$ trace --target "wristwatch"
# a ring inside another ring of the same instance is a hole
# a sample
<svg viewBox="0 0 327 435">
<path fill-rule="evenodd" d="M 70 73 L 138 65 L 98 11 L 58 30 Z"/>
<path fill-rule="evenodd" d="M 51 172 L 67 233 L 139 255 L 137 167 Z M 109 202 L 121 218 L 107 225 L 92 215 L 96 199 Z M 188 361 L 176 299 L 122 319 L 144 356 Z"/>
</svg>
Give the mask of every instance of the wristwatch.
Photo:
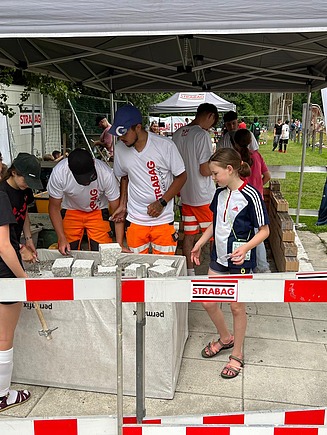
<svg viewBox="0 0 327 435">
<path fill-rule="evenodd" d="M 162 198 L 159 198 L 159 201 L 162 206 L 165 207 L 167 206 L 167 202 Z"/>
</svg>

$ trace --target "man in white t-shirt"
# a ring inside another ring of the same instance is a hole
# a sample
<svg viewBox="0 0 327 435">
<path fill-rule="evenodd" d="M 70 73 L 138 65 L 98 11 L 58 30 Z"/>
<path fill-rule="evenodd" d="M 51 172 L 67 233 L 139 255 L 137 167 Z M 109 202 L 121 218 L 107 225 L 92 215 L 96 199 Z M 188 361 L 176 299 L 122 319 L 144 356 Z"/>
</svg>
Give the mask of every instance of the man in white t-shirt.
<svg viewBox="0 0 327 435">
<path fill-rule="evenodd" d="M 282 127 L 281 133 L 279 141 L 279 148 L 278 152 L 282 152 L 286 153 L 287 147 L 288 144 L 290 131 L 289 126 L 289 120 L 286 120 Z M 284 151 L 283 149 L 284 147 Z"/>
<path fill-rule="evenodd" d="M 215 191 L 215 187 L 211 177 L 211 172 L 209 168 L 208 161 L 212 154 L 212 142 L 209 134 L 207 130 L 214 126 L 218 120 L 218 112 L 215 105 L 207 103 L 203 103 L 198 107 L 195 119 L 189 125 L 179 128 L 173 135 L 173 139 L 184 161 L 187 174 L 187 180 L 180 192 L 182 205 L 182 218 L 184 227 L 183 254 L 186 256 L 188 273 L 190 275 L 194 275 L 194 268 L 191 258 L 191 253 L 195 240 L 195 236 L 199 231 L 200 228 L 203 233 L 213 220 L 212 213 L 209 207 Z"/>
<path fill-rule="evenodd" d="M 223 135 L 219 140 L 217 145 L 217 149 L 222 148 L 234 148 L 234 136 L 239 127 L 237 113 L 233 111 L 228 111 L 230 112 L 225 113 L 223 118 L 226 131 Z M 251 133 L 251 141 L 249 145 L 249 149 L 253 151 L 258 150 L 259 148 L 258 144 L 252 132 Z"/>
<path fill-rule="evenodd" d="M 174 254 L 177 246 L 177 238 L 174 227 L 174 207 L 173 199 L 186 181 L 186 175 L 184 163 L 174 143 L 169 139 L 147 131 L 142 126 L 142 114 L 135 106 L 125 105 L 116 112 L 113 125 L 110 130 L 111 134 L 119 136 L 119 140 L 115 146 L 114 172 L 116 176 L 121 178 L 121 203 L 119 209 L 111 216 L 116 222 L 124 219 L 127 207 L 127 225 L 126 238 L 129 249 L 136 253 L 147 254 L 151 245 L 153 254 Z"/>
<path fill-rule="evenodd" d="M 97 250 L 100 243 L 109 243 L 113 241 L 110 235 L 109 208 L 113 213 L 119 205 L 119 185 L 111 169 L 103 162 L 92 158 L 91 154 L 84 149 L 78 148 L 70 153 L 68 157 L 57 164 L 53 169 L 48 182 L 47 188 L 49 195 L 49 215 L 58 237 L 58 249 L 64 256 L 72 249 L 79 249 L 85 230 L 89 240 L 89 249 Z M 123 247 L 124 229 L 123 223 L 115 223 L 116 241 Z"/>
</svg>

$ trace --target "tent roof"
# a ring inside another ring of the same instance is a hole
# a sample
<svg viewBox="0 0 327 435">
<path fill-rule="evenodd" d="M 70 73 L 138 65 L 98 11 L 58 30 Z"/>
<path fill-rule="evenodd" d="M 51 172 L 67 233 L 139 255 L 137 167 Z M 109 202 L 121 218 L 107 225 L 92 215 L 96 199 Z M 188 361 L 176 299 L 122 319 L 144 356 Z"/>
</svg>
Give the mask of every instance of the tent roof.
<svg viewBox="0 0 327 435">
<path fill-rule="evenodd" d="M 99 2 L 94 6 L 89 0 L 80 0 L 77 5 L 66 0 L 28 0 L 2 0 L 0 6 L 0 65 L 13 66 L 53 76 L 107 92 L 170 92 L 210 90 L 217 92 L 306 92 L 310 83 L 314 90 L 324 88 L 327 74 L 326 50 L 327 46 L 327 3 L 320 0 L 282 0 L 276 0 L 274 4 L 267 0 L 252 1 L 244 0 L 234 0 L 232 7 L 227 3 L 208 0 L 205 5 L 197 0 L 166 0 L 162 2 L 151 0 L 127 0 Z"/>
<path fill-rule="evenodd" d="M 216 106 L 219 111 L 224 111 L 235 110 L 236 106 L 222 98 L 212 92 L 204 92 L 200 93 L 196 92 L 182 92 L 175 94 L 166 100 L 162 102 L 152 106 L 151 105 L 149 109 L 150 113 L 169 113 L 188 112 L 192 113 L 196 112 L 199 105 L 203 103 L 210 103 Z"/>
</svg>

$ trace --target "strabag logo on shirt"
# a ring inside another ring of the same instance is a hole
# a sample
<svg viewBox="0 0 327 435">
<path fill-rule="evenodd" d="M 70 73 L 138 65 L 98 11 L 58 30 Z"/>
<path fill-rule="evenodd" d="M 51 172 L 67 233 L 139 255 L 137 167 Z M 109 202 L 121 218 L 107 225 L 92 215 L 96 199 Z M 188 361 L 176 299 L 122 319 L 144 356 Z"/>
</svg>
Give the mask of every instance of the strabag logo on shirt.
<svg viewBox="0 0 327 435">
<path fill-rule="evenodd" d="M 191 302 L 206 301 L 222 302 L 226 302 L 237 301 L 238 287 L 238 280 L 218 279 L 211 279 L 207 280 L 191 281 L 192 289 L 192 293 Z"/>
</svg>

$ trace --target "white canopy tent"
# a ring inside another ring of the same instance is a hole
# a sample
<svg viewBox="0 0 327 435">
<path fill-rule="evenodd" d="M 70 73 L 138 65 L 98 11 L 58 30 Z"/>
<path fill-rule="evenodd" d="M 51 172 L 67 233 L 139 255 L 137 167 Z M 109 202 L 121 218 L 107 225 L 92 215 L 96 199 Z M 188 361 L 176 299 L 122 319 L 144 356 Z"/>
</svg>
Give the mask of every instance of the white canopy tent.
<svg viewBox="0 0 327 435">
<path fill-rule="evenodd" d="M 273 5 L 270 0 L 234 0 L 232 7 L 229 3 L 215 0 L 208 0 L 205 5 L 198 0 L 167 0 L 163 2 L 152 0 L 128 0 L 97 2 L 96 7 L 88 0 L 80 0 L 78 4 L 64 0 L 28 0 L 2 0 L 0 6 L 0 65 L 46 74 L 84 86 L 100 90 L 112 97 L 117 93 L 208 91 L 223 92 L 307 92 L 309 104 L 311 91 L 325 88 L 327 73 L 327 2 L 319 0 L 276 0 Z M 301 165 L 303 170 L 306 144 L 305 137 Z M 302 192 L 300 179 L 299 202 Z"/>
<path fill-rule="evenodd" d="M 2 0 L 0 6 L 0 65 L 10 66 L 50 75 L 107 93 L 128 92 L 179 92 L 183 91 L 246 92 L 307 92 L 308 87 L 314 91 L 324 87 L 327 74 L 327 2 L 300 0 L 276 0 L 273 6 L 269 0 L 250 1 L 246 0 L 234 0 L 232 10 L 228 3 L 215 0 L 208 0 L 205 5 L 197 0 L 167 0 L 159 3 L 153 0 L 127 0 L 98 2 L 95 8 L 88 0 L 80 0 L 78 6 L 65 0 L 28 0 Z"/>
<path fill-rule="evenodd" d="M 195 113 L 199 105 L 203 103 L 210 103 L 216 106 L 218 110 L 224 112 L 232 110 L 236 110 L 236 106 L 234 104 L 227 101 L 212 92 L 204 92 L 200 93 L 194 92 L 181 92 L 175 94 L 166 100 L 160 103 L 153 105 L 149 108 L 150 113 L 158 113 L 162 114 L 169 113 L 179 113 L 183 112 L 188 113 Z"/>
</svg>

